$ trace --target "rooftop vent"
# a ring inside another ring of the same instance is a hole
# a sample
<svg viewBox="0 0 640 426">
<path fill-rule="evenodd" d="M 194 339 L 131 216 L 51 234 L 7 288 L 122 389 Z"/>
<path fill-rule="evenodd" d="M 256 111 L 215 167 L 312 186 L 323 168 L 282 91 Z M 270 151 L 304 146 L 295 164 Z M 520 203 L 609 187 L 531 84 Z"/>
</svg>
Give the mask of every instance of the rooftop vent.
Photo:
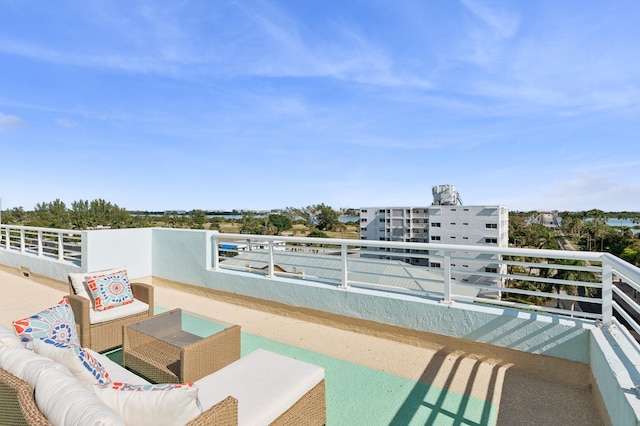
<svg viewBox="0 0 640 426">
<path fill-rule="evenodd" d="M 432 193 L 434 198 L 433 205 L 455 205 L 459 204 L 462 205 L 462 201 L 459 195 L 456 190 L 454 185 L 437 185 L 432 187 Z"/>
</svg>

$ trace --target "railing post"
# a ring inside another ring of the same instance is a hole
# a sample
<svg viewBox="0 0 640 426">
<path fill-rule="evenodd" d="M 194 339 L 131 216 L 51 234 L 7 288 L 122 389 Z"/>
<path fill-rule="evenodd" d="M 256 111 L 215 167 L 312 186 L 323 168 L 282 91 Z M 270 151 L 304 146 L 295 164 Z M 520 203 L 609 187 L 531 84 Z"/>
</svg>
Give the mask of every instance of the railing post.
<svg viewBox="0 0 640 426">
<path fill-rule="evenodd" d="M 213 234 L 209 240 L 210 248 L 208 251 L 208 256 L 212 253 L 212 257 L 208 257 L 212 262 L 212 270 L 219 270 L 219 242 L 218 237 Z"/>
<path fill-rule="evenodd" d="M 63 232 L 59 232 L 58 235 L 58 260 L 60 261 L 64 260 L 64 245 Z"/>
<path fill-rule="evenodd" d="M 445 251 L 444 254 L 444 297 L 443 302 L 448 303 L 452 302 L 451 293 L 452 295 L 451 287 L 452 283 L 451 276 L 451 251 Z"/>
<path fill-rule="evenodd" d="M 268 272 L 268 276 L 269 278 L 273 278 L 275 277 L 274 270 L 274 247 L 273 240 L 269 240 L 268 243 L 269 259 Z"/>
<path fill-rule="evenodd" d="M 612 265 L 605 259 L 603 259 L 602 268 L 602 324 L 604 327 L 608 327 L 612 325 L 613 317 L 613 292 L 612 288 L 613 284 L 613 278 Z"/>
<path fill-rule="evenodd" d="M 25 230 L 26 229 L 22 228 L 20 230 L 20 251 L 21 253 L 25 253 L 26 248 L 25 245 Z"/>
<path fill-rule="evenodd" d="M 39 258 L 40 257 L 43 256 L 43 234 L 42 230 L 39 229 L 37 232 L 38 240 L 37 245 L 38 243 L 38 249 L 37 249 Z"/>
<path fill-rule="evenodd" d="M 341 288 L 348 288 L 348 271 L 347 267 L 348 249 L 347 245 L 343 243 L 341 246 Z"/>
</svg>

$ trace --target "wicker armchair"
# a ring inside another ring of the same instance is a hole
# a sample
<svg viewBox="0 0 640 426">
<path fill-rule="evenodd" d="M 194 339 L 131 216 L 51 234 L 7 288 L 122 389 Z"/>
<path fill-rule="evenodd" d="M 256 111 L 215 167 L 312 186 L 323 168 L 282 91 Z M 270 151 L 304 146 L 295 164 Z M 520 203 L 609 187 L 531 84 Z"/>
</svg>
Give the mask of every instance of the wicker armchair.
<svg viewBox="0 0 640 426">
<path fill-rule="evenodd" d="M 123 331 L 122 330 L 123 326 L 143 320 L 153 315 L 154 303 L 154 290 L 152 286 L 141 283 L 130 283 L 134 298 L 143 302 L 149 305 L 148 310 L 140 313 L 108 321 L 95 324 L 91 324 L 90 319 L 90 311 L 92 308 L 90 300 L 84 297 L 76 295 L 69 276 L 69 293 L 68 298 L 73 311 L 77 326 L 80 342 L 82 347 L 90 348 L 97 352 L 101 352 L 115 347 L 122 346 Z"/>
</svg>

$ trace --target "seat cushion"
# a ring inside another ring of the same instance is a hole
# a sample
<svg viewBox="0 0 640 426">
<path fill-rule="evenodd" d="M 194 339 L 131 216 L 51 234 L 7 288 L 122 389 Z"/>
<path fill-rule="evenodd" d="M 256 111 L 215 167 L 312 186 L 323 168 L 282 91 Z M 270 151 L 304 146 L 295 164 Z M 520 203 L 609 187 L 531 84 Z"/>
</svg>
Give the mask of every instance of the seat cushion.
<svg viewBox="0 0 640 426">
<path fill-rule="evenodd" d="M 324 369 L 316 365 L 261 349 L 259 349 L 222 369 L 195 382 L 200 390 L 199 398 L 205 411 L 231 394 L 238 400 L 238 407 L 239 425 L 259 425 L 271 423 L 300 399 L 304 395 L 324 379 Z"/>
<path fill-rule="evenodd" d="M 149 310 L 149 306 L 148 304 L 137 299 L 134 299 L 132 303 L 115 307 L 115 308 L 102 311 L 98 311 L 94 309 L 89 309 L 89 314 L 90 324 L 97 324 L 145 312 Z"/>
<path fill-rule="evenodd" d="M 23 348 L 22 342 L 20 340 L 13 330 L 11 330 L 5 326 L 0 323 L 0 347 L 4 347 Z"/>
<path fill-rule="evenodd" d="M 55 369 L 47 369 L 40 374 L 35 389 L 35 400 L 39 409 L 53 425 L 88 425 L 111 426 L 126 426 L 120 415 L 98 399 L 91 390 L 87 388 L 71 375 L 67 375 Z"/>
<path fill-rule="evenodd" d="M 114 382 L 110 384 L 93 385 L 93 392 L 100 400 L 112 409 L 120 414 L 127 425 L 143 425 L 166 426 L 183 425 L 199 416 L 202 410 L 198 400 L 198 388 L 192 384 L 158 384 L 136 385 Z"/>
<path fill-rule="evenodd" d="M 64 366 L 46 357 L 26 349 L 22 345 L 18 348 L 10 347 L 4 347 L 0 348 L 0 367 L 29 384 L 33 389 L 36 386 L 40 375 L 43 371 L 50 370 L 57 370 L 71 377 L 71 372 Z"/>
</svg>

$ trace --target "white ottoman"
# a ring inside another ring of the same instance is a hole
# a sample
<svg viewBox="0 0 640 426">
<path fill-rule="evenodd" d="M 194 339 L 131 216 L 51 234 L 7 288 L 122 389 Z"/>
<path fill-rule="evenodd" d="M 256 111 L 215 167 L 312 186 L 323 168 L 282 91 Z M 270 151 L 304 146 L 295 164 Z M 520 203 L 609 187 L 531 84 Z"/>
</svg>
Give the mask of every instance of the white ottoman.
<svg viewBox="0 0 640 426">
<path fill-rule="evenodd" d="M 199 389 L 199 395 L 204 411 L 230 395 L 238 400 L 238 409 L 239 425 L 268 425 L 276 419 L 293 405 L 303 396 L 324 379 L 324 368 L 312 364 L 265 350 L 259 349 L 216 372 L 215 372 L 195 382 Z"/>
</svg>

